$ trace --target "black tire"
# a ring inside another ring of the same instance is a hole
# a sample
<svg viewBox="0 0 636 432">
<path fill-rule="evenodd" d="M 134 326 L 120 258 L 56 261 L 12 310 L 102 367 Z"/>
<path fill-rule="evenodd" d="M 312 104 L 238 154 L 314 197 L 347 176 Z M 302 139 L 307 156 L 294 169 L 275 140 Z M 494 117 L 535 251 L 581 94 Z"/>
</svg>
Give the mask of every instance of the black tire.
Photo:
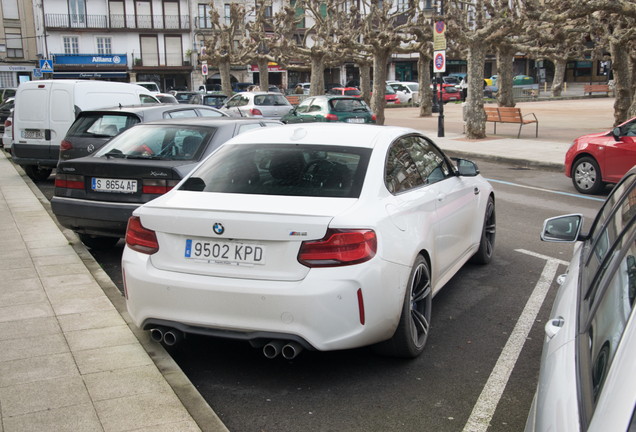
<svg viewBox="0 0 636 432">
<path fill-rule="evenodd" d="M 79 237 L 83 244 L 88 247 L 95 250 L 104 250 L 109 249 L 115 246 L 118 242 L 120 238 L 114 237 L 93 236 L 85 234 L 78 234 Z"/>
<path fill-rule="evenodd" d="M 603 190 L 605 186 L 603 182 L 600 167 L 594 158 L 590 157 L 584 157 L 577 160 L 572 166 L 571 175 L 573 184 L 577 191 L 584 194 L 597 194 Z"/>
<path fill-rule="evenodd" d="M 484 221 L 479 248 L 475 255 L 471 258 L 471 262 L 484 265 L 490 263 L 491 260 L 494 253 L 495 240 L 496 234 L 496 215 L 494 201 L 491 195 L 489 196 L 484 217 Z"/>
<path fill-rule="evenodd" d="M 52 172 L 52 168 L 46 168 L 35 165 L 26 165 L 22 167 L 26 173 L 32 180 L 37 181 L 43 181 L 47 179 Z"/>
<path fill-rule="evenodd" d="M 391 339 L 374 345 L 373 348 L 376 353 L 395 357 L 414 358 L 420 355 L 423 350 L 427 340 L 430 327 L 432 304 L 432 293 L 429 267 L 427 262 L 422 256 L 418 256 L 413 266 L 408 282 L 399 323 L 397 328 Z"/>
</svg>

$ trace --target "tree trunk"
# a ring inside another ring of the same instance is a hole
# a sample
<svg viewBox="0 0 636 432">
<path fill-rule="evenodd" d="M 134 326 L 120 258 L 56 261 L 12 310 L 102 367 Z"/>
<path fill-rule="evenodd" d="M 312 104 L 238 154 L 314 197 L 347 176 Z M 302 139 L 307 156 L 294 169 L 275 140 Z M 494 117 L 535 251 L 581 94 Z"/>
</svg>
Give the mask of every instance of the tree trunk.
<svg viewBox="0 0 636 432">
<path fill-rule="evenodd" d="M 478 139 L 485 138 L 486 114 L 484 109 L 483 96 L 484 80 L 483 76 L 484 72 L 485 57 L 488 47 L 480 43 L 476 43 L 468 48 L 468 85 L 467 110 L 466 135 L 468 139 Z"/>
<path fill-rule="evenodd" d="M 230 98 L 233 94 L 231 82 L 230 65 L 229 58 L 224 58 L 218 62 L 219 72 L 221 76 L 222 90 L 223 94 Z"/>
<path fill-rule="evenodd" d="M 420 52 L 419 55 L 419 59 L 417 64 L 418 70 L 419 93 L 420 105 L 419 117 L 425 117 L 432 116 L 432 98 L 433 92 L 430 86 L 431 79 L 430 72 L 430 64 L 431 58 L 424 53 Z"/>
<path fill-rule="evenodd" d="M 628 111 L 628 118 L 632 118 L 632 117 L 636 116 L 636 96 L 635 98 L 636 92 L 636 57 L 633 55 L 633 51 L 630 50 L 629 58 L 630 76 L 631 82 L 630 91 L 630 95 L 632 103 Z"/>
<path fill-rule="evenodd" d="M 386 52 L 375 53 L 373 63 L 374 70 L 373 71 L 373 93 L 371 99 L 371 109 L 376 115 L 376 123 L 379 125 L 384 125 L 385 118 L 384 111 L 386 104 L 386 66 L 388 58 L 390 54 Z"/>
<path fill-rule="evenodd" d="M 551 59 L 555 65 L 555 72 L 553 82 L 551 88 L 551 97 L 560 97 L 562 92 L 563 88 L 564 77 L 566 69 L 567 58 L 552 57 Z"/>
<path fill-rule="evenodd" d="M 324 95 L 324 57 L 322 54 L 318 55 L 313 54 L 311 58 L 311 74 L 310 89 L 309 94 L 312 96 L 320 95 Z"/>
<path fill-rule="evenodd" d="M 513 48 L 507 47 L 500 47 L 497 51 L 497 85 L 498 89 L 497 94 L 497 102 L 499 107 L 515 107 L 515 104 L 513 92 L 513 64 L 515 51 Z"/>
<path fill-rule="evenodd" d="M 257 58 L 257 63 L 259 71 L 259 86 L 261 91 L 268 91 L 269 87 L 268 64 L 268 59 L 261 57 Z"/>
<path fill-rule="evenodd" d="M 371 105 L 371 96 L 370 98 L 371 90 L 370 86 L 371 80 L 370 67 L 369 63 L 365 63 L 358 64 L 360 75 L 360 86 L 361 96 L 367 105 Z"/>
<path fill-rule="evenodd" d="M 610 50 L 612 58 L 612 67 L 614 79 L 615 92 L 614 115 L 615 119 L 614 126 L 617 126 L 628 119 L 628 113 L 631 103 L 630 91 L 631 83 L 628 62 L 628 54 L 625 46 L 610 41 Z"/>
</svg>

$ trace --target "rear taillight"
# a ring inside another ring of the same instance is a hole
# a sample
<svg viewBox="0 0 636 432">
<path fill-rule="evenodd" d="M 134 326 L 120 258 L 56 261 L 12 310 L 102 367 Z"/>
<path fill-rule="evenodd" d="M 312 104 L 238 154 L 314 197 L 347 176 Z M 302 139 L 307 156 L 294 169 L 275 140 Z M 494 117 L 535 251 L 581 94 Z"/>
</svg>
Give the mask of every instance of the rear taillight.
<svg viewBox="0 0 636 432">
<path fill-rule="evenodd" d="M 372 114 L 371 120 L 373 121 L 377 121 L 375 120 L 377 119 L 375 114 Z"/>
<path fill-rule="evenodd" d="M 60 144 L 60 151 L 67 151 L 72 149 L 72 143 L 66 140 L 62 140 Z"/>
<path fill-rule="evenodd" d="M 338 117 L 334 114 L 327 114 L 325 117 L 326 120 L 329 121 L 338 121 Z"/>
<path fill-rule="evenodd" d="M 6 119 L 4 125 L 5 129 L 7 127 L 10 127 L 12 125 L 12 121 L 11 117 L 10 117 Z"/>
<path fill-rule="evenodd" d="M 395 102 L 395 104 L 400 104 L 401 103 L 399 99 L 396 97 Z"/>
<path fill-rule="evenodd" d="M 162 180 L 144 179 L 143 182 L 142 193 L 147 194 L 165 194 L 173 188 L 178 184 L 180 180 Z"/>
<path fill-rule="evenodd" d="M 262 115 L 262 112 L 258 109 L 253 108 L 249 110 L 252 115 Z"/>
<path fill-rule="evenodd" d="M 324 238 L 317 241 L 307 241 L 302 243 L 298 256 L 298 261 L 302 264 L 308 267 L 331 267 L 351 265 L 365 262 L 373 258 L 377 251 L 377 238 L 374 230 L 348 230 L 328 229 Z"/>
<path fill-rule="evenodd" d="M 78 189 L 83 190 L 85 185 L 84 176 L 79 175 L 56 174 L 55 181 L 55 187 L 73 189 Z"/>
<path fill-rule="evenodd" d="M 132 216 L 129 220 L 128 223 L 125 240 L 128 247 L 137 252 L 151 255 L 159 251 L 159 247 L 155 232 L 151 230 L 144 228 L 141 223 L 140 218 L 136 216 Z"/>
</svg>

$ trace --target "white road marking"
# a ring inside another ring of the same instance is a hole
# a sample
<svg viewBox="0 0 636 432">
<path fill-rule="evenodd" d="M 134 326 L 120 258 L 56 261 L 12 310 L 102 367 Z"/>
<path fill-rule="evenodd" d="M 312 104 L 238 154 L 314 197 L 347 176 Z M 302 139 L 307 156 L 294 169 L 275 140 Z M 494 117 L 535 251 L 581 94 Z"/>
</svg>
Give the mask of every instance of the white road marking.
<svg viewBox="0 0 636 432">
<path fill-rule="evenodd" d="M 559 265 L 568 265 L 568 262 L 521 249 L 515 251 L 546 260 L 545 266 L 539 279 L 498 360 L 487 382 L 482 391 L 462 432 L 486 432 L 514 367 L 547 293 L 556 275 Z"/>
</svg>

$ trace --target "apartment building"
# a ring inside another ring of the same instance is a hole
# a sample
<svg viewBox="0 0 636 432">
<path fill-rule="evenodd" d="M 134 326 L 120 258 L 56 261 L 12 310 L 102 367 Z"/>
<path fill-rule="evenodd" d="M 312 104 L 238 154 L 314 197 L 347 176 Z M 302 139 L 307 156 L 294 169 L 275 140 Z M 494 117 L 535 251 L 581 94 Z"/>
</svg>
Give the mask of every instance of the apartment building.
<svg viewBox="0 0 636 432">
<path fill-rule="evenodd" d="M 2 36 L 0 40 L 0 87 L 16 87 L 22 82 L 32 79 L 32 72 L 37 66 L 38 54 L 40 54 L 36 46 L 36 24 L 34 20 L 33 9 L 34 5 L 32 0 L 2 0 L 0 14 L 1 18 L 0 23 Z"/>
</svg>

